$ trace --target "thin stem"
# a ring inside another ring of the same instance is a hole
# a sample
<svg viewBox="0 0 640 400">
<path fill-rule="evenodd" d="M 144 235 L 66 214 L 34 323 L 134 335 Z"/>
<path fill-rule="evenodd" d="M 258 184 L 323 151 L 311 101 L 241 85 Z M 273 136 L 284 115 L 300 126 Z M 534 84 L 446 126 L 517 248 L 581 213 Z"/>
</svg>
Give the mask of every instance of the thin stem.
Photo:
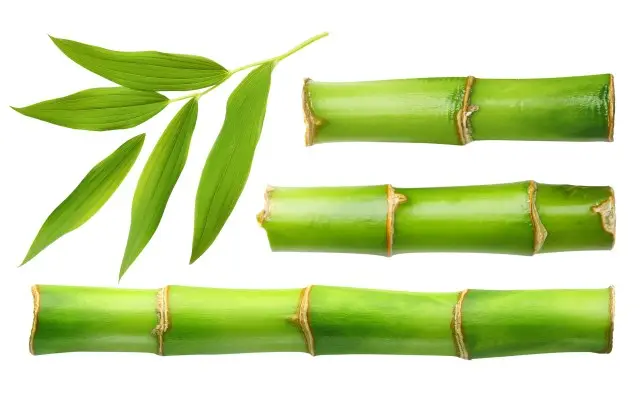
<svg viewBox="0 0 640 400">
<path fill-rule="evenodd" d="M 229 72 L 232 74 L 249 68 L 263 64 L 269 62 L 276 61 L 280 61 L 297 52 L 307 46 L 318 40 L 327 36 L 328 34 L 326 31 L 313 37 L 308 39 L 287 52 L 275 57 L 270 58 L 255 62 L 235 69 Z"/>
<path fill-rule="evenodd" d="M 170 100 L 171 103 L 192 98 L 198 98 L 208 93 L 223 83 L 236 73 L 244 70 L 270 62 L 278 62 L 288 57 L 318 40 L 327 36 L 329 32 L 324 32 L 310 38 L 288 51 L 278 56 L 251 63 L 234 69 L 229 71 L 227 75 L 223 80 L 201 92 L 193 93 L 175 98 Z"/>
<path fill-rule="evenodd" d="M 170 98 L 170 103 L 171 103 L 187 99 L 189 99 L 196 96 L 199 93 L 193 93 L 186 95 L 171 99 Z"/>
</svg>

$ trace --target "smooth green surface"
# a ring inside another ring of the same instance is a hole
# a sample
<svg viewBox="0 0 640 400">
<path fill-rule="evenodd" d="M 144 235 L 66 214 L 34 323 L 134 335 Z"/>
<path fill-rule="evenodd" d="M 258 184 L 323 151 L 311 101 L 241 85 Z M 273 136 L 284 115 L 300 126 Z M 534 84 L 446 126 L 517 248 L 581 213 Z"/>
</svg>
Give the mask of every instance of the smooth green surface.
<svg viewBox="0 0 640 400">
<path fill-rule="evenodd" d="M 529 189 L 531 181 L 502 184 L 429 188 L 395 188 L 395 193 L 406 197 L 406 201 L 398 205 L 395 214 L 392 253 L 425 252 L 471 252 L 534 255 L 534 226 L 530 212 Z M 302 251 L 386 254 L 387 193 L 385 185 L 364 187 L 327 187 L 273 188 L 270 194 L 268 218 L 261 224 L 266 231 L 273 251 Z M 615 237 L 603 229 L 600 216 L 591 209 L 610 197 L 610 187 L 597 187 L 536 184 L 535 202 L 541 223 L 548 233 L 539 252 L 546 252 L 612 249 Z"/>
<path fill-rule="evenodd" d="M 393 354 L 448 355 L 453 357 L 456 353 L 451 328 L 452 309 L 457 299 L 457 293 L 416 293 L 321 286 L 313 286 L 310 295 L 310 318 L 317 355 L 330 354 Z"/>
<path fill-rule="evenodd" d="M 466 77 L 454 78 L 417 78 L 413 79 L 334 83 L 310 81 L 306 87 L 311 112 L 319 122 L 313 143 L 373 141 L 460 144 L 457 128 L 456 114 L 462 108 Z M 532 79 L 474 79 L 468 106 L 480 107 L 469 116 L 472 140 L 536 140 L 559 141 L 608 141 L 610 73 L 598 75 Z"/>
<path fill-rule="evenodd" d="M 250 172 L 255 151 L 260 137 L 265 116 L 272 72 L 276 62 L 269 62 L 258 67 L 250 73 L 246 77 L 231 94 L 228 100 L 225 121 L 205 163 L 201 176 L 196 197 L 194 230 L 192 245 L 191 264 L 195 261 L 206 251 L 216 238 L 235 206 L 244 188 Z"/>
<path fill-rule="evenodd" d="M 470 102 L 480 109 L 471 116 L 474 140 L 500 140 L 595 141 L 606 141 L 608 137 L 608 117 L 610 74 L 561 78 L 533 79 L 479 79 L 474 83 Z"/>
<path fill-rule="evenodd" d="M 24 115 L 57 125 L 70 128 L 93 131 L 103 131 L 132 128 L 146 121 L 164 109 L 170 100 L 159 93 L 135 90 L 121 87 L 111 87 L 109 88 L 97 88 L 84 90 L 68 96 L 45 101 L 21 108 L 13 108 Z"/>
<path fill-rule="evenodd" d="M 407 202 L 397 208 L 395 222 L 394 253 L 433 251 L 458 252 L 487 252 L 528 255 L 533 253 L 533 228 L 529 212 L 528 191 L 529 182 L 476 186 L 411 189 L 396 189 L 397 193 L 407 196 Z"/>
<path fill-rule="evenodd" d="M 471 358 L 476 358 L 561 352 L 608 352 L 611 332 L 610 289 L 569 289 L 563 290 L 494 291 L 468 290 L 462 305 L 462 322 L 463 342 Z M 454 313 L 459 293 L 420 293 L 320 286 L 312 286 L 308 299 L 308 320 L 313 338 L 315 354 L 381 354 L 456 355 Z M 168 290 L 168 329 L 163 336 L 163 355 L 244 353 L 251 352 L 309 352 L 304 334 L 297 320 L 302 289 L 261 290 L 205 288 L 170 286 Z M 55 286 L 40 286 L 40 304 L 34 340 L 35 354 L 87 351 L 135 352 L 158 353 L 160 340 L 153 331 L 159 323 L 157 311 L 159 290 L 142 290 Z"/>
<path fill-rule="evenodd" d="M 424 79 L 412 79 L 347 83 L 327 83 L 310 81 L 307 88 L 313 114 L 321 121 L 314 143 L 349 141 L 433 142 L 431 143 L 458 144 L 458 137 L 456 131 L 456 113 L 462 105 L 466 78 L 428 78 Z"/>
<path fill-rule="evenodd" d="M 140 134 L 128 140 L 107 157 L 94 166 L 65 200 L 60 203 L 44 222 L 26 255 L 22 263 L 26 263 L 62 236 L 80 227 L 99 211 L 117 189 L 125 178 L 135 162 L 145 140 L 145 134 Z"/>
<path fill-rule="evenodd" d="M 64 54 L 81 66 L 103 77 L 121 85 L 135 89 L 157 91 L 192 90 L 208 87 L 221 82 L 228 76 L 228 71 L 217 63 L 204 57 L 189 55 L 164 53 L 155 51 L 145 51 L 129 52 L 115 51 L 66 39 L 52 38 L 53 42 Z"/>
<path fill-rule="evenodd" d="M 133 352 L 156 353 L 158 348 L 157 338 L 151 333 L 157 322 L 156 311 L 156 290 L 141 290 L 39 285 L 40 308 L 38 316 L 36 334 L 34 338 L 34 354 L 42 354 L 72 352 Z"/>
<path fill-rule="evenodd" d="M 119 274 L 121 278 L 151 239 L 159 225 L 163 214 L 173 189 L 177 182 L 187 160 L 191 138 L 195 128 L 198 112 L 198 104 L 197 99 L 192 99 L 184 105 L 171 121 L 158 141 L 144 167 L 135 190 L 132 204 L 130 228 L 126 247 Z"/>
<path fill-rule="evenodd" d="M 196 288 L 171 286 L 169 292 L 170 321 L 171 327 L 165 335 L 165 355 L 196 354 L 215 354 L 257 352 L 306 352 L 304 339 L 299 328 L 292 320 L 296 313 L 300 289 L 278 290 L 252 290 Z"/>
<path fill-rule="evenodd" d="M 607 349 L 610 329 L 609 300 L 609 291 L 604 289 L 586 290 L 495 291 L 471 290 L 467 293 L 463 305 L 463 327 L 465 342 L 471 358 L 564 352 L 603 352 Z"/>
<path fill-rule="evenodd" d="M 605 201 L 612 195 L 611 187 L 593 187 L 562 185 L 538 185 L 537 202 L 539 213 L 548 234 L 541 252 L 569 251 L 582 250 L 607 250 L 612 248 L 614 244 L 614 235 L 603 229 L 601 216 L 592 210 L 593 207 Z"/>
<path fill-rule="evenodd" d="M 270 198 L 269 214 L 262 225 L 267 232 L 272 251 L 321 251 L 366 253 L 386 255 L 387 185 L 366 187 L 302 188 L 276 188 L 269 194 Z"/>
</svg>

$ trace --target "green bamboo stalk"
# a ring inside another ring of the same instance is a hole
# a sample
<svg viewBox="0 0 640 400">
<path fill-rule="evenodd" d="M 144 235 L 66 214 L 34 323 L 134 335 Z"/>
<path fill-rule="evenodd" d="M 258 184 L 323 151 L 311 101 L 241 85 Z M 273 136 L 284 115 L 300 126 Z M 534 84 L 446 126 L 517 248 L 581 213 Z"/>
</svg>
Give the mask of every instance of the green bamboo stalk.
<svg viewBox="0 0 640 400">
<path fill-rule="evenodd" d="M 106 288 L 38 285 L 33 287 L 34 303 L 34 318 L 30 344 L 32 355 L 71 352 L 139 352 L 163 355 L 214 354 L 258 352 L 307 352 L 313 355 L 338 354 L 400 354 L 457 356 L 465 359 L 562 352 L 582 352 L 609 353 L 612 348 L 615 299 L 613 287 L 604 289 L 515 290 L 511 291 L 467 290 L 457 293 L 420 293 L 322 286 L 312 286 L 302 289 L 266 290 L 224 289 L 171 286 L 158 290 L 141 290 Z"/>
<path fill-rule="evenodd" d="M 358 82 L 318 82 L 306 79 L 303 90 L 303 103 L 307 125 L 306 144 L 337 142 L 405 142 L 451 144 L 463 145 L 475 140 L 578 141 L 613 141 L 614 113 L 615 106 L 613 78 L 611 74 L 554 78 L 524 79 L 479 79 L 471 77 L 406 79 Z"/>
<path fill-rule="evenodd" d="M 615 199 L 611 187 L 538 184 L 533 181 L 489 185 L 428 188 L 394 188 L 390 185 L 355 187 L 267 188 L 264 208 L 258 215 L 258 220 L 266 231 L 272 251 L 309 251 L 359 253 L 391 256 L 395 253 L 426 252 L 473 252 L 530 255 L 538 253 L 587 250 L 607 250 L 613 248 L 615 237 Z"/>
</svg>

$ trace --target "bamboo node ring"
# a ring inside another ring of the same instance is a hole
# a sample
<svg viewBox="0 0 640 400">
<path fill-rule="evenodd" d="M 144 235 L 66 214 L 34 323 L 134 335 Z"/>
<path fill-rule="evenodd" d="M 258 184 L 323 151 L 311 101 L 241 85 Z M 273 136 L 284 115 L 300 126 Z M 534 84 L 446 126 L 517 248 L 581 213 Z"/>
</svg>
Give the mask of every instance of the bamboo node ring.
<svg viewBox="0 0 640 400">
<path fill-rule="evenodd" d="M 310 285 L 301 290 L 298 308 L 294 320 L 296 322 L 303 334 L 308 353 L 313 356 L 316 356 L 315 349 L 314 339 L 310 323 L 310 298 L 311 290 L 313 285 Z"/>
<path fill-rule="evenodd" d="M 159 290 L 156 296 L 156 310 L 158 318 L 158 323 L 151 333 L 158 337 L 158 355 L 164 355 L 164 334 L 168 331 L 170 326 L 169 311 L 169 286 L 166 286 Z"/>
<path fill-rule="evenodd" d="M 468 351 L 466 347 L 464 339 L 462 314 L 463 302 L 465 298 L 469 291 L 469 289 L 466 289 L 458 293 L 458 298 L 453 311 L 452 325 L 454 338 L 454 342 L 457 356 L 462 359 L 469 360 L 470 358 Z"/>
<path fill-rule="evenodd" d="M 34 345 L 35 335 L 37 330 L 39 313 L 40 311 L 40 293 L 38 284 L 31 287 L 31 291 L 33 298 L 33 318 L 30 336 L 29 343 L 29 349 L 31 354 L 35 355 Z"/>
<path fill-rule="evenodd" d="M 406 196 L 396 192 L 392 185 L 388 184 L 386 189 L 387 199 L 386 233 L 387 251 L 387 255 L 389 258 L 392 254 L 394 236 L 395 214 L 397 207 L 408 200 Z"/>
<path fill-rule="evenodd" d="M 475 77 L 469 75 L 466 80 L 462 105 L 456 116 L 457 130 L 458 136 L 461 144 L 464 145 L 473 141 L 471 125 L 470 124 L 470 116 L 475 112 L 479 110 L 478 106 L 469 104 L 470 100 L 473 83 L 475 82 Z"/>
<path fill-rule="evenodd" d="M 533 247 L 533 254 L 539 253 L 547 237 L 548 233 L 542 222 L 538 211 L 536 202 L 537 190 L 537 183 L 533 180 L 529 182 L 528 191 L 528 195 L 529 211 L 533 229 L 534 240 Z"/>
</svg>

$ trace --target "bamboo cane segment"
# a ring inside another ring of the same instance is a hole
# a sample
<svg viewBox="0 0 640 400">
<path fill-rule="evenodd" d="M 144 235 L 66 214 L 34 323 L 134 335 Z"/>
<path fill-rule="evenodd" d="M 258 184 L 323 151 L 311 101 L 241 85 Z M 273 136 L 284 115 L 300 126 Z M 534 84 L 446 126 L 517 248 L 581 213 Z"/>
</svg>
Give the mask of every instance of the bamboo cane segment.
<svg viewBox="0 0 640 400">
<path fill-rule="evenodd" d="M 272 289 L 264 290 L 204 288 L 172 286 L 159 290 L 118 289 L 40 285 L 33 291 L 37 329 L 32 333 L 29 348 L 35 355 L 71 352 L 142 352 L 166 356 L 196 354 L 228 354 L 258 352 L 303 352 L 315 355 L 344 354 L 399 354 L 454 356 L 465 359 L 565 352 L 608 353 L 612 351 L 615 310 L 614 287 L 599 289 L 501 290 L 466 290 L 450 293 L 423 293 L 322 286 L 310 286 L 304 289 Z M 164 346 L 159 350 L 159 332 Z M 169 316 L 169 293 L 172 312 Z M 310 307 L 312 291 L 314 306 Z"/>
<path fill-rule="evenodd" d="M 464 145 L 477 140 L 565 141 L 613 141 L 615 109 L 614 77 L 610 74 L 531 79 L 492 79 L 469 77 L 441 77 L 352 82 L 318 82 L 307 79 L 303 86 L 303 106 L 306 124 L 306 144 L 337 142 L 408 142 Z"/>
<path fill-rule="evenodd" d="M 273 251 L 314 251 L 360 253 L 390 256 L 410 252 L 482 252 L 506 254 L 531 255 L 550 252 L 612 249 L 615 238 L 615 201 L 611 187 L 540 184 L 533 181 L 525 181 L 501 184 L 431 188 L 395 188 L 391 185 L 351 187 L 268 188 L 264 208 L 258 215 L 258 220 L 266 232 Z"/>
</svg>

